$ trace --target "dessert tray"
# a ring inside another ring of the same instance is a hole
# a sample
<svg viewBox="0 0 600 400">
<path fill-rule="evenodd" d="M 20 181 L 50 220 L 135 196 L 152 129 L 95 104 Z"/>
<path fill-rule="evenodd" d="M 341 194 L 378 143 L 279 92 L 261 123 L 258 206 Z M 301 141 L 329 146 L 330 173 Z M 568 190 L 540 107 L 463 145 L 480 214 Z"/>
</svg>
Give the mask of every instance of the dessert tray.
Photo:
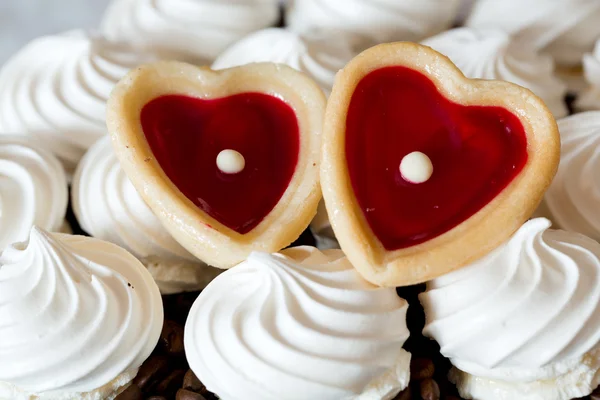
<svg viewBox="0 0 600 400">
<path fill-rule="evenodd" d="M 547 400 L 600 399 L 600 189 L 596 177 L 600 167 L 600 3 L 596 0 L 443 0 L 366 1 L 279 0 L 112 0 L 97 32 L 72 31 L 34 39 L 0 67 L 0 400 Z"/>
</svg>

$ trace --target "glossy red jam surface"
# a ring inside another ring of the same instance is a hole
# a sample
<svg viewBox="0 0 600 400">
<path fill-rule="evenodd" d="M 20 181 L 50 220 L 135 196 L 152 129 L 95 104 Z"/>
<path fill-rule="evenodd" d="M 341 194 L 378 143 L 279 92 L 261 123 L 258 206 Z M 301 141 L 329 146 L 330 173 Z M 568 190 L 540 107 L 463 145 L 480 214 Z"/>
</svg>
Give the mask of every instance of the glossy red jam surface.
<svg viewBox="0 0 600 400">
<path fill-rule="evenodd" d="M 499 194 L 522 170 L 528 159 L 526 134 L 520 119 L 502 107 L 462 106 L 447 100 L 427 77 L 419 72 L 403 67 L 388 67 L 374 71 L 362 79 L 352 96 L 346 123 L 346 156 L 350 177 L 356 198 L 373 232 L 387 250 L 397 250 L 419 244 L 447 232 L 476 213 Z M 413 151 L 423 152 L 432 160 L 433 174 L 428 181 L 420 184 L 409 183 L 402 178 L 399 168 L 402 158 Z"/>
<path fill-rule="evenodd" d="M 299 125 L 293 109 L 280 99 L 269 95 L 257 93 L 245 93 L 224 98 L 208 100 L 178 95 L 169 95 L 156 98 L 144 106 L 141 113 L 141 123 L 152 152 L 166 174 L 185 196 L 217 221 L 241 234 L 248 233 L 260 223 L 277 204 L 289 185 L 297 165 L 299 154 Z M 227 148 L 240 152 L 245 157 L 245 167 L 242 172 L 235 174 L 225 174 L 217 167 L 216 160 L 219 153 Z"/>
</svg>

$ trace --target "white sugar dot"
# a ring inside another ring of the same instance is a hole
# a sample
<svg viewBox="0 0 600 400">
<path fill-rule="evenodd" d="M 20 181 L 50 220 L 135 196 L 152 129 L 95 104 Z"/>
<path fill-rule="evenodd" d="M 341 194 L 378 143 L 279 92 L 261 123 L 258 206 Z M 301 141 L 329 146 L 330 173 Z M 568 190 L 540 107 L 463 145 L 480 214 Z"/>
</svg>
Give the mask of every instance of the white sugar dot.
<svg viewBox="0 0 600 400">
<path fill-rule="evenodd" d="M 241 172 L 245 167 L 245 160 L 242 154 L 234 150 L 228 149 L 221 151 L 218 155 L 216 161 L 217 166 L 221 172 L 228 174 L 236 174 Z"/>
<path fill-rule="evenodd" d="M 415 151 L 405 156 L 402 160 L 399 167 L 401 175 L 406 181 L 417 184 L 423 183 L 429 180 L 433 173 L 433 166 L 429 157 L 425 154 L 421 152 Z"/>
</svg>

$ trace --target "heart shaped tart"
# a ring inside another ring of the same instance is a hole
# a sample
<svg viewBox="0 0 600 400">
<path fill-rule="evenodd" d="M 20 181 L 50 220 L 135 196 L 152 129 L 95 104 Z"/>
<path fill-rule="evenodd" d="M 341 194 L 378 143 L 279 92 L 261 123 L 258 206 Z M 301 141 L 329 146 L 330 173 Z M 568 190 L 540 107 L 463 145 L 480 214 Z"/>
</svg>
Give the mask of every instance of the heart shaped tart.
<svg viewBox="0 0 600 400">
<path fill-rule="evenodd" d="M 411 43 L 394 43 L 376 46 L 360 54 L 338 74 L 326 111 L 321 173 L 323 192 L 331 223 L 342 248 L 354 265 L 367 280 L 382 286 L 401 286 L 423 282 L 447 273 L 481 257 L 510 237 L 535 210 L 556 172 L 559 160 L 560 142 L 555 120 L 542 101 L 527 89 L 504 82 L 467 79 L 449 59 L 427 47 Z"/>
<path fill-rule="evenodd" d="M 253 251 L 277 251 L 293 242 L 308 225 L 315 214 L 321 195 L 319 184 L 319 162 L 325 98 L 318 86 L 306 76 L 288 67 L 272 64 L 256 64 L 220 71 L 216 71 L 176 62 L 162 62 L 135 69 L 118 84 L 109 101 L 107 122 L 115 150 L 123 168 L 135 187 L 172 235 L 192 253 L 208 264 L 221 268 L 228 268 L 245 259 Z"/>
</svg>

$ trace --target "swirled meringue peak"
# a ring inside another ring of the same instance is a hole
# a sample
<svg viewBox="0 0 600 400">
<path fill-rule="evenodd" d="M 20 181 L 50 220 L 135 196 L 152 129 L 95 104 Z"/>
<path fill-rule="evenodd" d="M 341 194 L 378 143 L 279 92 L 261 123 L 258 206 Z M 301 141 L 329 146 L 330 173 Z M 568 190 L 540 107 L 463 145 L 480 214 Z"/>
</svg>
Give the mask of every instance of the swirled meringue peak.
<svg viewBox="0 0 600 400">
<path fill-rule="evenodd" d="M 20 243 L 6 249 L 0 256 L 0 399 L 29 400 L 34 398 L 42 400 L 97 399 L 112 398 L 134 378 L 139 367 L 151 353 L 159 339 L 163 320 L 162 302 L 158 288 L 145 268 L 128 252 L 112 244 L 88 237 L 48 233 L 34 226 L 27 243 Z"/>
<path fill-rule="evenodd" d="M 275 25 L 279 18 L 279 4 L 277 0 L 113 0 L 104 15 L 101 30 L 110 39 L 127 41 L 155 52 L 168 53 L 183 61 L 191 61 L 203 64 L 209 64 L 227 47 L 252 32 Z"/>
<path fill-rule="evenodd" d="M 502 80 L 517 84 L 531 90 L 542 99 L 557 118 L 566 116 L 568 112 L 565 102 L 567 87 L 559 78 L 554 75 L 554 63 L 551 57 L 539 54 L 513 41 L 508 33 L 495 29 L 457 28 L 427 39 L 421 42 L 448 56 L 462 71 L 469 78 L 478 79 Z"/>
<path fill-rule="evenodd" d="M 459 12 L 460 0 L 338 0 L 293 0 L 287 5 L 286 20 L 291 30 L 304 34 L 316 31 L 331 35 L 331 40 L 341 40 L 336 32 L 345 32 L 344 39 L 348 37 L 355 51 L 361 51 L 371 46 L 384 42 L 399 41 L 419 41 L 449 28 L 457 17 Z"/>
<path fill-rule="evenodd" d="M 557 174 L 545 196 L 544 203 L 550 217 L 560 228 L 581 233 L 596 240 L 600 240 L 600 184 L 597 179 L 600 168 L 600 111 L 592 111 L 573 115 L 558 121 L 559 130 L 561 134 L 561 159 Z"/>
<path fill-rule="evenodd" d="M 0 252 L 9 245 L 28 239 L 30 228 L 36 225 L 48 231 L 59 231 L 68 230 L 68 225 L 65 220 L 68 200 L 68 191 L 66 175 L 59 161 L 49 152 L 42 148 L 31 138 L 23 136 L 0 135 Z"/>
<path fill-rule="evenodd" d="M 25 133 L 50 150 L 62 161 L 69 172 L 73 170 L 79 160 L 90 146 L 106 133 L 105 118 L 105 104 L 115 84 L 132 68 L 156 58 L 146 53 L 136 52 L 126 45 L 109 42 L 102 38 L 90 36 L 78 30 L 59 35 L 42 37 L 32 41 L 6 63 L 0 71 L 0 133 Z"/>
<path fill-rule="evenodd" d="M 519 43 L 526 43 L 536 50 L 540 50 L 551 55 L 559 65 L 568 67 L 580 65 L 584 54 L 591 51 L 595 42 L 600 36 L 600 2 L 596 0 L 483 0 L 478 0 L 475 4 L 473 10 L 466 23 L 467 26 L 481 28 L 495 28 L 503 30 L 514 36 Z"/>
<path fill-rule="evenodd" d="M 408 384 L 410 356 L 402 347 L 409 334 L 406 324 L 407 303 L 396 295 L 395 289 L 375 287 L 362 279 L 339 250 L 322 252 L 310 247 L 300 247 L 287 250 L 280 254 L 253 253 L 246 261 L 217 277 L 201 294 L 192 308 L 185 330 L 185 347 L 190 366 L 207 388 L 224 400 L 288 400 L 391 399 Z"/>
<path fill-rule="evenodd" d="M 585 80 L 586 80 L 588 87 L 577 100 L 576 104 L 576 108 L 580 110 L 600 110 L 600 36 L 593 53 L 586 54 L 583 59 Z"/>
<path fill-rule="evenodd" d="M 437 340 L 441 347 L 441 353 L 450 359 L 456 368 L 451 373 L 450 379 L 457 385 L 463 397 L 490 400 L 518 399 L 523 400 L 568 400 L 588 395 L 599 385 L 600 377 L 600 243 L 578 233 L 550 229 L 550 220 L 539 218 L 529 221 L 504 245 L 471 265 L 430 282 L 426 292 L 419 296 L 428 320 L 423 333 Z"/>
<path fill-rule="evenodd" d="M 213 64 L 212 69 L 223 69 L 255 62 L 271 62 L 285 64 L 305 73 L 316 81 L 328 95 L 331 90 L 336 73 L 341 69 L 353 58 L 354 54 L 347 42 L 343 40 L 333 40 L 328 36 L 304 36 L 281 28 L 270 28 L 251 34 L 233 45 L 220 55 Z"/>
<path fill-rule="evenodd" d="M 121 168 L 110 142 L 110 138 L 106 136 L 93 145 L 82 159 L 73 178 L 72 195 L 72 207 L 83 230 L 95 237 L 121 246 L 137 257 L 151 272 L 163 294 L 170 294 L 201 289 L 222 271 L 208 266 L 197 259 L 176 242 L 163 226 L 135 189 Z"/>
</svg>

